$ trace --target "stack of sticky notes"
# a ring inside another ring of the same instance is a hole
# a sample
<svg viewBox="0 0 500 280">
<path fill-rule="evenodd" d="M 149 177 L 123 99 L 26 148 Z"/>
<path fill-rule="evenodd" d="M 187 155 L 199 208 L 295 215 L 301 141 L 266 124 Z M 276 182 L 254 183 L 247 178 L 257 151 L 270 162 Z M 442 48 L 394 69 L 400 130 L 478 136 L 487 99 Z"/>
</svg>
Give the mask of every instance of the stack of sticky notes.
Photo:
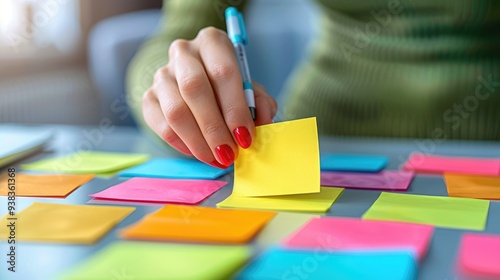
<svg viewBox="0 0 500 280">
<path fill-rule="evenodd" d="M 238 157 L 235 162 L 235 168 L 233 192 L 228 198 L 217 205 L 219 207 L 266 209 L 289 211 L 320 212 L 326 212 L 342 191 L 342 189 L 322 188 L 320 184 L 319 147 L 315 117 L 292 121 L 272 124 L 256 127 L 256 138 L 250 149 L 240 149 Z"/>
<path fill-rule="evenodd" d="M 201 242 L 218 243 L 245 243 L 249 241 L 275 216 L 276 212 L 258 211 L 252 210 L 220 209 L 203 207 L 168 205 L 158 211 L 144 217 L 141 221 L 126 228 L 122 231 L 121 236 L 127 239 L 153 240 L 160 241 Z"/>
<path fill-rule="evenodd" d="M 315 118 L 304 119 L 260 126 L 256 128 L 256 138 L 249 149 L 239 149 L 238 156 L 235 162 L 235 173 L 233 195 L 250 197 L 287 195 L 316 193 L 320 192 L 319 145 Z"/>
<path fill-rule="evenodd" d="M 145 162 L 150 156 L 143 154 L 136 154 L 116 153 L 91 151 L 93 152 L 81 151 L 76 153 L 59 157 L 42 160 L 22 165 L 22 168 L 27 170 L 44 171 L 60 173 L 94 174 L 108 174 Z"/>
<path fill-rule="evenodd" d="M 228 279 L 250 258 L 250 250 L 243 246 L 186 245 L 172 244 L 158 244 L 142 242 L 117 242 L 100 251 L 88 260 L 62 275 L 60 279 L 69 280 L 110 279 L 192 279 L 201 280 Z"/>
<path fill-rule="evenodd" d="M 232 171 L 232 167 L 225 169 L 220 169 L 206 164 L 197 160 L 192 159 L 174 158 L 155 158 L 143 164 L 129 168 L 120 172 L 118 176 L 127 177 L 139 177 L 162 178 L 185 179 L 215 179 Z"/>
<path fill-rule="evenodd" d="M 96 242 L 115 226 L 136 209 L 132 207 L 88 206 L 59 204 L 43 203 L 35 202 L 32 205 L 13 216 L 7 214 L 1 220 L 5 225 L 14 218 L 17 225 L 18 230 L 16 234 L 16 238 L 21 241 L 46 242 L 68 243 L 81 244 L 91 244 Z M 7 238 L 9 227 L 0 227 L 0 237 Z"/>
<path fill-rule="evenodd" d="M 434 196 L 392 193 L 382 192 L 379 197 L 363 216 L 364 219 L 396 221 L 409 222 L 433 225 L 439 227 L 475 230 L 484 230 L 486 225 L 490 201 L 487 200 Z"/>
<path fill-rule="evenodd" d="M 94 197 L 94 202 L 98 201 L 102 202 L 111 201 L 146 202 L 159 203 L 197 204 L 205 199 L 227 184 L 228 183 L 223 181 L 203 180 L 183 180 L 154 178 L 133 178 L 124 182 L 120 183 L 105 190 L 89 196 Z"/>
<path fill-rule="evenodd" d="M 279 211 L 306 212 L 313 212 L 324 213 L 328 211 L 333 203 L 341 194 L 343 190 L 342 188 L 333 188 L 321 187 L 319 193 L 292 195 L 254 197 L 250 197 L 231 195 L 228 198 L 217 204 L 217 207 L 226 208 L 237 208 L 260 209 L 269 209 Z"/>
<path fill-rule="evenodd" d="M 491 235 L 467 233 L 463 235 L 459 251 L 457 262 L 457 268 L 460 274 L 470 277 L 477 277 L 483 279 L 500 279 L 500 235 Z"/>
<path fill-rule="evenodd" d="M 91 180 L 95 175 L 77 174 L 79 175 L 59 174 L 55 174 L 45 175 L 20 173 L 16 174 L 15 181 L 15 185 L 12 190 L 9 190 L 8 179 L 7 173 L 0 175 L 0 195 L 6 196 L 9 191 L 15 192 L 15 196 L 40 197 L 66 197 L 77 188 Z"/>
</svg>

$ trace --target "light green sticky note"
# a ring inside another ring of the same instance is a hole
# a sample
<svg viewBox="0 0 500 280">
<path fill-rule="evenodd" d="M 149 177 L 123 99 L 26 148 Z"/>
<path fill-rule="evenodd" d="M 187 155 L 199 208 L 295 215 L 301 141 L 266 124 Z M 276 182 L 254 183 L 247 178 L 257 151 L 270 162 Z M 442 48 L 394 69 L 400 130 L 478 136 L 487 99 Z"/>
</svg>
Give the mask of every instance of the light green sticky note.
<svg viewBox="0 0 500 280">
<path fill-rule="evenodd" d="M 485 229 L 488 214 L 489 204 L 488 200 L 434 196 L 402 194 L 382 192 L 380 196 L 362 217 L 365 219 L 398 221 L 434 225 L 434 226 L 460 229 L 481 230 Z"/>
<path fill-rule="evenodd" d="M 250 256 L 250 250 L 244 246 L 226 246 L 152 243 L 140 242 L 117 242 L 107 247 L 60 278 L 67 280 L 112 279 L 174 279 L 179 280 L 195 279 L 199 280 L 226 279 L 236 272 L 247 260 Z"/>
<path fill-rule="evenodd" d="M 313 218 L 319 217 L 319 215 L 307 214 L 301 213 L 283 212 L 279 212 L 261 231 L 256 237 L 254 241 L 254 245 L 259 249 L 262 250 L 266 249 L 271 246 L 276 245 L 282 242 L 288 236 L 296 231 L 304 225 L 308 221 Z"/>
<path fill-rule="evenodd" d="M 343 188 L 325 187 L 321 187 L 319 193 L 305 194 L 289 195 L 262 197 L 253 197 L 237 196 L 233 194 L 223 201 L 217 204 L 217 207 L 224 208 L 242 208 L 251 209 L 272 210 L 281 211 L 304 212 L 327 212 L 336 199 L 338 198 L 344 189 Z"/>
<path fill-rule="evenodd" d="M 148 160 L 149 156 L 145 154 L 131 154 L 121 153 L 99 152 L 82 152 L 84 151 L 60 157 L 46 159 L 22 165 L 22 168 L 27 170 L 46 171 L 64 173 L 98 173 L 96 174 L 111 173 L 126 168 L 139 164 Z"/>
</svg>

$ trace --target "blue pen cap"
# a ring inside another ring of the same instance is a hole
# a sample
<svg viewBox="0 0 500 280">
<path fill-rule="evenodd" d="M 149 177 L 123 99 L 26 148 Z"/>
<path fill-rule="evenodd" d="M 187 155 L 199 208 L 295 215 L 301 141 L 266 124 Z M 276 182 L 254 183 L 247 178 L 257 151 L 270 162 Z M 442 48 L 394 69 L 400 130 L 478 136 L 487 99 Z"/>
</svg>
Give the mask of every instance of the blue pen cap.
<svg viewBox="0 0 500 280">
<path fill-rule="evenodd" d="M 233 43 L 240 43 L 246 45 L 248 41 L 247 38 L 246 28 L 245 27 L 242 14 L 234 7 L 228 7 L 225 11 L 226 22 L 228 35 Z"/>
</svg>

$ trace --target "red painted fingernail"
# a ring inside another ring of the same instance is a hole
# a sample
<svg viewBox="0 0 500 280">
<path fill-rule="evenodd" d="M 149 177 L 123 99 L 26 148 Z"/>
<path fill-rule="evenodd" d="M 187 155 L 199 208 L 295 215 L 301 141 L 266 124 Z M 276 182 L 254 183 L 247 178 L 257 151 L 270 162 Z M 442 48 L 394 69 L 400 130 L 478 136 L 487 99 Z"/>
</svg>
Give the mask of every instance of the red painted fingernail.
<svg viewBox="0 0 500 280">
<path fill-rule="evenodd" d="M 219 160 L 219 161 L 222 165 L 229 166 L 234 162 L 234 153 L 231 148 L 227 145 L 223 145 L 216 147 L 216 152 L 218 156 Z"/>
<path fill-rule="evenodd" d="M 221 164 L 216 160 L 215 160 L 209 164 L 215 167 L 223 169 L 226 169 L 230 166 L 225 166 Z"/>
<path fill-rule="evenodd" d="M 242 126 L 243 127 L 239 127 L 233 130 L 233 132 L 237 141 L 241 147 L 245 149 L 249 148 L 252 142 L 252 139 L 250 134 L 247 128 Z"/>
</svg>

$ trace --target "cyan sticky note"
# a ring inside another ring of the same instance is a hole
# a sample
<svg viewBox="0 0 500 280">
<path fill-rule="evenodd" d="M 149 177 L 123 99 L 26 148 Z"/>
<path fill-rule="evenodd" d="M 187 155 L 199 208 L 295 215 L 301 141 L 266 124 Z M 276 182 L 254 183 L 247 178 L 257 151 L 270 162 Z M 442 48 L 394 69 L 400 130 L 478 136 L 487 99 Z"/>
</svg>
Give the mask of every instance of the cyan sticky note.
<svg viewBox="0 0 500 280">
<path fill-rule="evenodd" d="M 378 172 L 385 168 L 388 164 L 388 157 L 385 156 L 371 155 L 339 154 L 321 154 L 320 159 L 320 167 L 322 171 L 340 171 L 363 172 Z"/>
<path fill-rule="evenodd" d="M 225 169 L 220 169 L 192 159 L 170 158 L 156 158 L 145 163 L 125 170 L 119 173 L 119 176 L 126 177 L 139 177 L 160 178 L 183 179 L 215 179 L 232 171 L 232 167 Z"/>
<path fill-rule="evenodd" d="M 331 253 L 319 250 L 310 251 L 286 250 L 277 247 L 272 248 L 265 252 L 241 271 L 235 278 L 239 280 L 254 279 L 299 279 L 318 280 L 328 279 L 357 280 L 361 279 L 380 280 L 409 280 L 417 278 L 417 265 L 415 260 L 411 253 L 403 251 L 385 252 L 339 252 Z"/>
</svg>

